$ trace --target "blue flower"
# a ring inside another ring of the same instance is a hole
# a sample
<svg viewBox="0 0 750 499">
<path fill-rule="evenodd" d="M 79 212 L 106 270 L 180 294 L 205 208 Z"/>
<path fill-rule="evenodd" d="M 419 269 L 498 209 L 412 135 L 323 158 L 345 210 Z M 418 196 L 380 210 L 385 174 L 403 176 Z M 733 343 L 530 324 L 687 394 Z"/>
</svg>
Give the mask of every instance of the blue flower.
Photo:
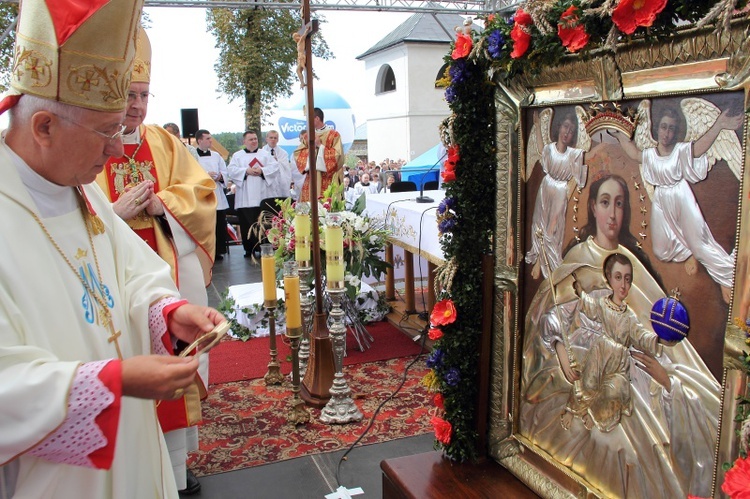
<svg viewBox="0 0 750 499">
<path fill-rule="evenodd" d="M 452 197 L 445 197 L 443 201 L 448 209 L 454 209 L 456 205 L 456 198 Z"/>
<path fill-rule="evenodd" d="M 460 374 L 457 368 L 454 367 L 449 369 L 445 376 L 445 381 L 449 386 L 453 387 L 457 386 L 460 381 Z"/>
<path fill-rule="evenodd" d="M 438 225 L 439 232 L 444 233 L 450 232 L 454 229 L 456 225 L 456 221 L 454 217 L 449 217 L 443 219 Z"/>
<path fill-rule="evenodd" d="M 488 37 L 488 51 L 491 56 L 496 59 L 501 57 L 503 48 L 505 44 L 504 38 L 502 34 L 499 30 L 494 30 Z"/>
<path fill-rule="evenodd" d="M 464 59 L 460 59 L 453 61 L 449 69 L 449 73 L 451 78 L 452 85 L 460 84 L 466 80 L 467 76 L 467 67 L 466 63 Z"/>
<path fill-rule="evenodd" d="M 437 348 L 433 350 L 433 351 L 427 359 L 426 362 L 426 366 L 431 369 L 438 369 L 442 367 L 444 354 L 441 349 Z"/>
<path fill-rule="evenodd" d="M 446 102 L 451 103 L 456 99 L 455 89 L 451 86 L 448 86 L 445 91 L 444 95 Z"/>
</svg>

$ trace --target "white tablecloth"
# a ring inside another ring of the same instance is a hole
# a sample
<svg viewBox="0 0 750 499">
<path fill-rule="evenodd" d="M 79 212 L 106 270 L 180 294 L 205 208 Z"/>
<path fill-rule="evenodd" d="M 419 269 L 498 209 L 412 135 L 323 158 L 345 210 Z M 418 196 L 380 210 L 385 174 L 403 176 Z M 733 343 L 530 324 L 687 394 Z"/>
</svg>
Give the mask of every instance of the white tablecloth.
<svg viewBox="0 0 750 499">
<path fill-rule="evenodd" d="M 238 323 L 249 328 L 256 337 L 269 336 L 270 332 L 268 327 L 262 327 L 261 323 L 266 314 L 263 308 L 264 299 L 262 282 L 253 283 L 229 286 L 228 291 L 228 296 L 234 300 L 235 306 L 235 316 Z M 276 334 L 285 334 L 285 325 L 282 317 L 278 317 L 276 324 Z M 248 308 L 250 313 L 257 312 L 252 319 L 242 312 L 242 308 Z M 282 300 L 285 298 L 283 289 L 277 289 L 277 298 Z M 231 335 L 235 336 L 231 331 Z"/>
<path fill-rule="evenodd" d="M 437 207 L 444 197 L 444 191 L 440 190 L 425 191 L 424 195 L 433 199 L 433 203 L 416 203 L 417 192 L 410 192 L 375 194 L 368 194 L 366 198 L 366 214 L 371 217 L 386 218 L 388 223 L 394 230 L 391 240 L 394 245 L 402 247 L 415 254 L 419 253 L 424 258 L 433 263 L 438 264 L 442 263 L 444 257 L 442 249 L 439 243 L 437 223 Z"/>
</svg>

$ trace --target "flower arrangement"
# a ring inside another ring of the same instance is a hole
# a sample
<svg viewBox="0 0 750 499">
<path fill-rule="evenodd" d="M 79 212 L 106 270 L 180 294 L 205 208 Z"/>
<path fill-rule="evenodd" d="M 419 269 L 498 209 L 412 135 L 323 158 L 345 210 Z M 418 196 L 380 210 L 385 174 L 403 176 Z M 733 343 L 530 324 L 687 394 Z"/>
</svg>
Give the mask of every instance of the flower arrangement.
<svg viewBox="0 0 750 499">
<path fill-rule="evenodd" d="M 342 227 L 344 235 L 344 260 L 346 264 L 345 282 L 348 297 L 353 300 L 360 294 L 362 278 L 373 276 L 378 277 L 387 270 L 388 265 L 380 256 L 391 233 L 384 220 L 375 219 L 362 215 L 364 203 L 356 203 L 352 211 L 346 211 L 342 197 L 343 185 L 333 182 L 325 192 L 319 201 L 318 210 L 320 242 L 320 251 L 325 252 L 325 215 L 329 212 L 340 212 L 342 217 Z M 278 202 L 279 211 L 273 216 L 265 234 L 269 242 L 275 249 L 275 257 L 277 261 L 277 268 L 283 268 L 283 262 L 294 260 L 294 227 L 295 205 L 290 198 Z M 325 266 L 325 257 L 321 257 L 321 264 Z"/>
<path fill-rule="evenodd" d="M 480 334 L 481 298 L 476 291 L 481 285 L 481 257 L 492 250 L 496 192 L 493 180 L 496 166 L 494 78 L 507 81 L 521 74 L 532 75 L 548 67 L 559 65 L 569 58 L 589 58 L 594 50 L 618 51 L 618 43 L 639 39 L 666 37 L 673 33 L 677 24 L 717 25 L 717 29 L 727 26 L 733 15 L 748 5 L 748 0 L 728 0 L 701 2 L 689 0 L 528 0 L 510 18 L 492 13 L 483 19 L 483 29 L 475 31 L 464 26 L 457 28 L 456 40 L 445 58 L 448 68 L 439 83 L 445 87 L 444 96 L 452 115 L 444 121 L 441 135 L 450 155 L 443 177 L 447 197 L 438 209 L 439 232 L 446 263 L 437 272 L 438 297 L 450 301 L 456 312 L 453 322 L 442 325 L 434 323 L 428 334 L 436 343 L 430 359 L 430 371 L 422 381 L 436 396 L 436 414 L 431 418 L 437 445 L 450 460 L 465 461 L 476 456 L 475 414 L 477 395 L 475 384 L 459 382 L 476 378 L 478 367 L 477 341 Z"/>
</svg>

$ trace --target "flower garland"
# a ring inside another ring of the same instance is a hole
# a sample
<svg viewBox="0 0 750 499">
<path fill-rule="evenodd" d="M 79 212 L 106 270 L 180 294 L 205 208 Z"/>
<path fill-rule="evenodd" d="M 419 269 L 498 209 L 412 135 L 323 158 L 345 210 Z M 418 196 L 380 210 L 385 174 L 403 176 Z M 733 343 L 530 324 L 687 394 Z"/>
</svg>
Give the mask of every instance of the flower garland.
<svg viewBox="0 0 750 499">
<path fill-rule="evenodd" d="M 480 333 L 481 307 L 481 256 L 492 250 L 492 236 L 495 225 L 495 196 L 494 173 L 496 165 L 494 88 L 490 74 L 507 81 L 520 74 L 532 75 L 572 57 L 587 58 L 591 50 L 605 48 L 614 51 L 619 43 L 636 38 L 666 37 L 673 33 L 677 23 L 687 22 L 701 26 L 718 21 L 718 29 L 728 24 L 734 14 L 747 6 L 749 0 L 728 0 L 701 2 L 685 0 L 529 0 L 509 18 L 491 14 L 485 17 L 482 31 L 473 31 L 470 25 L 457 28 L 456 40 L 445 60 L 449 67 L 439 83 L 445 87 L 444 95 L 452 114 L 442 125 L 441 135 L 449 152 L 442 176 L 446 190 L 445 199 L 438 208 L 439 231 L 446 262 L 439 302 L 433 311 L 428 336 L 436 342 L 428 361 L 431 370 L 422 381 L 434 395 L 435 409 L 430 421 L 435 431 L 436 444 L 450 460 L 465 461 L 476 456 L 475 412 L 477 399 L 476 380 L 479 356 L 477 344 Z M 736 467 L 746 472 L 745 481 L 750 475 L 750 464 Z M 735 482 L 732 478 L 729 471 L 726 482 Z"/>
<path fill-rule="evenodd" d="M 467 56 L 485 60 L 495 69 L 499 69 L 504 79 L 508 80 L 519 74 L 533 75 L 547 67 L 559 65 L 568 55 L 578 53 L 585 57 L 589 51 L 603 47 L 615 51 L 617 43 L 635 38 L 662 37 L 671 35 L 680 21 L 702 26 L 720 20 L 719 28 L 727 25 L 733 16 L 748 5 L 748 0 L 725 0 L 701 2 L 689 0 L 528 0 L 508 19 L 492 13 L 483 19 L 485 28 L 471 43 L 476 49 Z M 458 39 L 452 55 L 464 56 L 469 37 L 462 28 L 460 51 Z"/>
</svg>

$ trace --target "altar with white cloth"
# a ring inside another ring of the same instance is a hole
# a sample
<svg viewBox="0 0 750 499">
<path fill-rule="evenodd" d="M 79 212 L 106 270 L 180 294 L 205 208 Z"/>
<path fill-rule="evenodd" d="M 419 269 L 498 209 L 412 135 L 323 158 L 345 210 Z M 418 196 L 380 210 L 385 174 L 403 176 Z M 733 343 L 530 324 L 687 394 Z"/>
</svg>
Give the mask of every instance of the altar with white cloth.
<svg viewBox="0 0 750 499">
<path fill-rule="evenodd" d="M 254 337 L 262 337 L 270 335 L 266 312 L 263 307 L 264 299 L 262 282 L 228 286 L 228 296 L 234 303 L 231 313 L 239 324 L 248 328 Z M 357 311 L 364 312 L 365 321 L 373 321 L 382 320 L 384 314 L 379 310 L 378 295 L 376 290 L 366 283 L 362 282 L 359 293 L 354 301 Z M 276 333 L 282 335 L 286 333 L 284 308 L 276 308 L 275 312 L 276 324 Z M 355 336 L 361 351 L 370 344 Z M 284 290 L 277 287 L 277 300 L 284 300 Z M 229 331 L 231 336 L 237 337 L 236 332 Z M 367 338 L 372 341 L 371 337 Z"/>
<path fill-rule="evenodd" d="M 365 212 L 369 217 L 385 219 L 386 223 L 392 228 L 393 232 L 385 251 L 385 259 L 394 266 L 386 274 L 386 300 L 395 301 L 395 280 L 403 277 L 405 285 L 405 312 L 415 313 L 416 309 L 414 281 L 415 275 L 427 277 L 428 282 L 426 312 L 430 312 L 435 303 L 434 282 L 434 273 L 436 266 L 442 264 L 444 257 L 439 241 L 437 222 L 437 208 L 445 195 L 443 190 L 424 191 L 424 196 L 432 198 L 434 202 L 426 203 L 416 203 L 418 192 L 406 192 L 375 194 L 367 194 Z M 415 254 L 417 263 L 417 268 L 415 273 Z M 394 254 L 394 245 L 397 249 Z"/>
</svg>

